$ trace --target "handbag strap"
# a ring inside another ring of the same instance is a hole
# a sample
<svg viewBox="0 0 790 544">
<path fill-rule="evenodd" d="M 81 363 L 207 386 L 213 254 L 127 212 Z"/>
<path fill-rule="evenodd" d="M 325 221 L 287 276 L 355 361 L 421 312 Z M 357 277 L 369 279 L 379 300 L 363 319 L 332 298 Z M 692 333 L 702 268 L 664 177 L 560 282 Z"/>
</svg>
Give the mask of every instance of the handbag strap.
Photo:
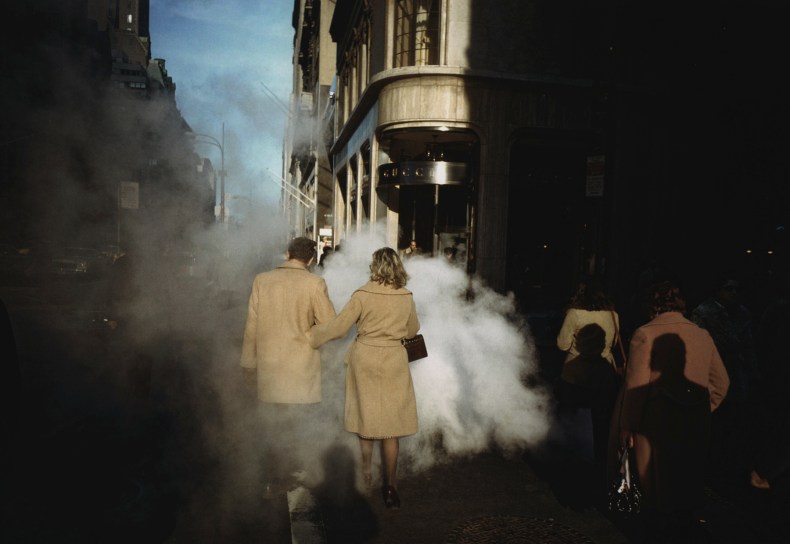
<svg viewBox="0 0 790 544">
<path fill-rule="evenodd" d="M 627 369 L 627 358 L 623 344 L 614 310 L 610 310 L 613 323 L 614 324 L 615 334 L 623 359 L 623 377 Z M 623 388 L 619 399 L 619 406 L 616 408 L 618 413 L 617 418 L 617 427 L 618 434 L 621 429 L 622 412 L 623 408 L 625 392 L 625 382 L 620 386 Z M 627 457 L 627 449 L 624 453 Z"/>
<path fill-rule="evenodd" d="M 618 325 L 618 320 L 616 319 L 614 310 L 610 310 L 615 332 L 616 342 L 618 344 L 623 360 L 624 371 L 627 364 L 627 358 L 626 354 L 620 333 Z"/>
</svg>

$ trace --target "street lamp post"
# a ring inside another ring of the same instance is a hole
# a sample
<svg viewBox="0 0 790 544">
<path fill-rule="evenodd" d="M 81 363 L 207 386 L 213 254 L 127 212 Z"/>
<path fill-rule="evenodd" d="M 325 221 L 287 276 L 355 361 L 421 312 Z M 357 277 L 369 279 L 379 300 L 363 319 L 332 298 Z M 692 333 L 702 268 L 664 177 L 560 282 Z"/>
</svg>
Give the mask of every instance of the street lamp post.
<svg viewBox="0 0 790 544">
<path fill-rule="evenodd" d="M 224 225 L 226 216 L 225 193 L 225 179 L 224 156 L 224 122 L 222 128 L 221 141 L 214 137 L 207 134 L 192 132 L 187 132 L 187 135 L 193 137 L 196 143 L 201 143 L 213 145 L 219 148 L 221 157 L 220 176 L 220 223 Z"/>
</svg>

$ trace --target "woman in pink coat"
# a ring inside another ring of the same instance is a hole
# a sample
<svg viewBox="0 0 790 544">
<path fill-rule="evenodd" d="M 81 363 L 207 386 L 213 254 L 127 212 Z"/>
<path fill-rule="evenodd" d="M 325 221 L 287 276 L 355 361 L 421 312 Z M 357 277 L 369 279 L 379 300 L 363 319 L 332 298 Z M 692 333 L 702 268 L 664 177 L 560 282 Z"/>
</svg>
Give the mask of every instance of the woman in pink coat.
<svg viewBox="0 0 790 544">
<path fill-rule="evenodd" d="M 317 347 L 330 340 L 342 337 L 356 324 L 357 337 L 343 360 L 347 364 L 344 429 L 358 435 L 361 449 L 361 466 L 364 483 L 369 486 L 371 482 L 371 460 L 374 441 L 381 440 L 386 481 L 382 489 L 387 508 L 399 508 L 400 500 L 397 490 L 396 472 L 399 448 L 399 437 L 416 433 L 418 428 L 416 402 L 406 351 L 400 340 L 416 335 L 420 327 L 412 294 L 405 286 L 408 278 L 400 258 L 392 248 L 384 247 L 374 252 L 370 269 L 370 281 L 355 291 L 342 311 L 331 321 L 314 326 L 309 333 L 312 347 Z"/>
<path fill-rule="evenodd" d="M 669 523 L 670 528 L 690 522 L 693 512 L 702 505 L 711 413 L 719 406 L 726 395 L 730 382 L 721 358 L 709 333 L 684 317 L 685 303 L 677 287 L 669 282 L 663 282 L 656 286 L 652 299 L 652 320 L 637 329 L 631 339 L 620 420 L 620 445 L 634 448 L 636 466 L 646 509 L 660 526 Z"/>
</svg>

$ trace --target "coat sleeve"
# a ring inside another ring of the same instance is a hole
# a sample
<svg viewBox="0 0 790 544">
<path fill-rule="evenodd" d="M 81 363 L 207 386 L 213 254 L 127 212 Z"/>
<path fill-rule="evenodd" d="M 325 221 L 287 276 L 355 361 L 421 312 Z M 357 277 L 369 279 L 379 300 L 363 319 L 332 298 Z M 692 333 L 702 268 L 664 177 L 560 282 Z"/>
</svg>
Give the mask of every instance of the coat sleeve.
<svg viewBox="0 0 790 544">
<path fill-rule="evenodd" d="M 241 366 L 247 368 L 257 368 L 257 347 L 256 343 L 257 333 L 257 310 L 258 298 L 256 286 L 254 283 L 248 304 L 248 313 L 244 332 L 241 359 Z"/>
<path fill-rule="evenodd" d="M 727 372 L 720 355 L 712 340 L 710 341 L 712 352 L 709 372 L 708 385 L 711 411 L 716 410 L 726 396 L 730 384 L 730 380 Z"/>
<path fill-rule="evenodd" d="M 313 326 L 307 334 L 312 347 L 316 348 L 329 341 L 344 336 L 357 321 L 361 313 L 361 303 L 358 298 L 352 295 L 351 299 L 341 311 L 333 318 L 323 323 Z"/>
<path fill-rule="evenodd" d="M 315 321 L 316 324 L 324 323 L 337 316 L 333 305 L 329 297 L 326 282 L 322 278 L 318 284 L 316 291 L 313 298 L 313 305 Z"/>
<path fill-rule="evenodd" d="M 420 324 L 417 315 L 416 306 L 412 296 L 411 299 L 411 308 L 407 324 L 407 330 L 406 337 L 411 338 L 415 336 L 418 332 L 420 328 Z"/>
<path fill-rule="evenodd" d="M 638 431 L 642 417 L 644 405 L 650 380 L 651 343 L 643 331 L 637 330 L 630 343 L 627 369 L 625 378 L 623 403 L 621 415 L 621 426 L 623 430 Z"/>
<path fill-rule="evenodd" d="M 569 310 L 566 314 L 557 337 L 557 347 L 563 351 L 569 351 L 573 344 L 575 338 L 576 326 L 576 321 L 572 312 Z"/>
</svg>

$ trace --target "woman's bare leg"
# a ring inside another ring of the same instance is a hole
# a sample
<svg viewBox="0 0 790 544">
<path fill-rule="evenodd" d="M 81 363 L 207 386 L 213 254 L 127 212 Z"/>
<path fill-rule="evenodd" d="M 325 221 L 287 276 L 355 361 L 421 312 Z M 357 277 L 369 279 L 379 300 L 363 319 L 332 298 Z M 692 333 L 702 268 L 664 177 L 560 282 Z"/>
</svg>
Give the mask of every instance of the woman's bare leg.
<svg viewBox="0 0 790 544">
<path fill-rule="evenodd" d="M 399 450 L 399 440 L 396 436 L 395 438 L 386 438 L 382 440 L 383 461 L 384 461 L 386 476 L 387 480 L 387 484 L 397 489 L 397 485 L 396 474 Z"/>
<path fill-rule="evenodd" d="M 373 440 L 360 437 L 359 439 L 360 443 L 361 459 L 361 469 L 365 486 L 371 486 L 372 478 L 371 469 L 373 445 L 374 441 Z"/>
</svg>

